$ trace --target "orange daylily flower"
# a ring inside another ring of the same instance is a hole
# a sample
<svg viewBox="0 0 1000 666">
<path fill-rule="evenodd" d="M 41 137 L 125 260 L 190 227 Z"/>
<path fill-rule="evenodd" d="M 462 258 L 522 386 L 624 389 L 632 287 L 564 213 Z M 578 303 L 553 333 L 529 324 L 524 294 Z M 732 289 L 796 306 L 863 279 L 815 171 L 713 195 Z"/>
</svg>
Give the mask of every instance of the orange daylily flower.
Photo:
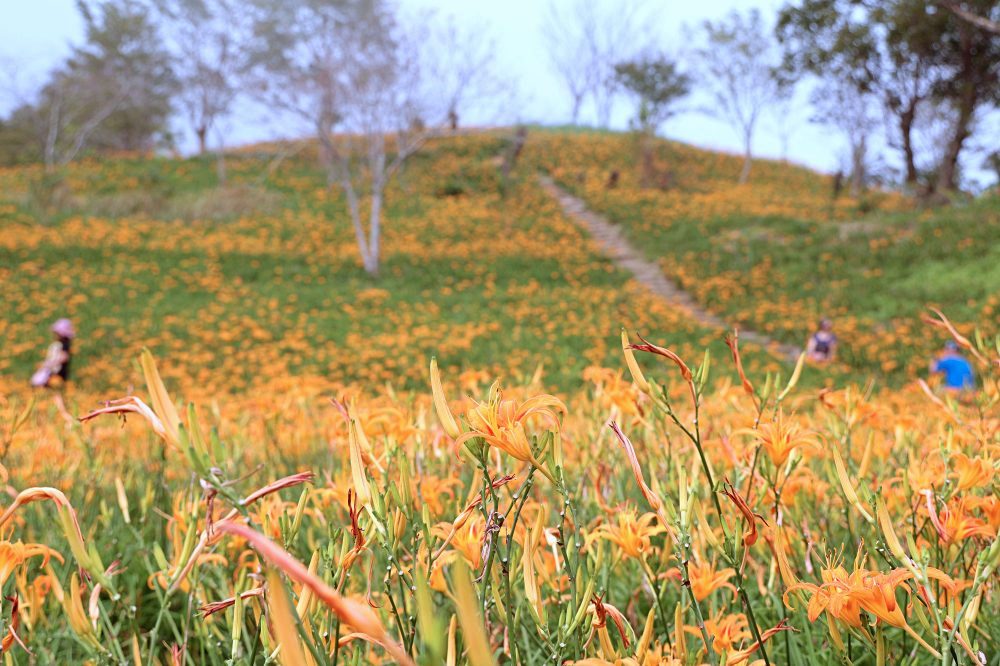
<svg viewBox="0 0 1000 666">
<path fill-rule="evenodd" d="M 734 652 L 734 648 L 753 638 L 747 618 L 743 613 L 726 614 L 720 613 L 704 620 L 705 629 L 712 638 L 712 645 L 715 652 L 720 654 L 727 653 L 726 666 L 737 666 L 746 662 L 749 656 L 761 646 L 754 641 L 753 647 L 738 649 Z M 761 632 L 761 640 L 765 641 L 776 633 L 790 629 L 783 621 L 776 626 Z M 691 634 L 701 636 L 700 627 L 685 625 L 684 630 Z"/>
<path fill-rule="evenodd" d="M 482 550 L 486 526 L 484 519 L 478 512 L 470 515 L 457 526 L 453 523 L 442 522 L 432 527 L 432 534 L 450 544 L 453 550 L 463 555 L 473 570 L 478 570 L 482 563 Z"/>
<path fill-rule="evenodd" d="M 635 384 L 625 380 L 621 371 L 615 371 L 608 368 L 591 366 L 585 369 L 583 375 L 584 380 L 595 384 L 594 397 L 604 410 L 624 415 L 637 415 L 641 413 L 639 402 L 641 394 Z"/>
<path fill-rule="evenodd" d="M 768 422 L 763 422 L 755 429 L 741 429 L 736 432 L 740 434 L 749 434 L 754 436 L 767 453 L 773 464 L 777 467 L 784 465 L 793 451 L 798 448 L 813 445 L 815 441 L 795 423 L 787 420 L 782 410 L 779 409 L 773 420 Z"/>
<path fill-rule="evenodd" d="M 992 482 L 995 471 L 993 464 L 987 459 L 978 457 L 972 458 L 963 453 L 958 453 L 951 457 L 957 478 L 957 486 L 960 491 L 988 485 Z"/>
<path fill-rule="evenodd" d="M 953 500 L 950 504 L 945 506 L 940 512 L 936 511 L 931 491 L 924 491 L 925 506 L 931 521 L 935 527 L 942 542 L 947 543 L 955 543 L 974 537 L 988 538 L 995 535 L 995 530 L 984 521 L 969 514 L 966 509 L 967 503 L 964 499 Z"/>
<path fill-rule="evenodd" d="M 865 556 L 859 546 L 853 571 L 849 572 L 839 563 L 829 563 L 821 574 L 822 584 L 818 585 L 802 582 L 790 586 L 783 595 L 787 605 L 790 592 L 800 589 L 812 592 L 808 607 L 808 618 L 813 622 L 824 612 L 852 627 L 864 630 L 860 610 L 869 612 L 882 622 L 902 629 L 934 655 L 938 653 L 909 626 L 896 599 L 896 591 L 904 582 L 913 578 L 913 573 L 907 569 L 901 568 L 885 573 L 871 571 L 864 567 Z M 932 577 L 940 579 L 948 586 L 951 580 L 941 572 L 934 570 Z M 909 592 L 909 588 L 903 587 L 904 591 Z"/>
<path fill-rule="evenodd" d="M 26 561 L 32 557 L 43 556 L 42 567 L 48 564 L 49 558 L 54 556 L 60 563 L 64 561 L 60 553 L 42 544 L 26 544 L 20 541 L 14 542 L 0 541 L 0 589 L 4 585 L 14 571 Z"/>
<path fill-rule="evenodd" d="M 506 453 L 515 459 L 532 464 L 548 478 L 555 483 L 555 478 L 542 462 L 537 460 L 524 426 L 529 418 L 536 415 L 546 417 L 558 428 L 558 418 L 553 409 L 567 412 L 566 406 L 557 398 L 546 394 L 534 396 L 520 403 L 513 400 L 503 400 L 499 382 L 495 382 L 491 388 L 487 401 L 478 403 L 465 414 L 471 430 L 461 434 L 455 439 L 455 447 L 459 447 L 467 441 L 478 437 L 482 438 L 490 445 Z"/>
<path fill-rule="evenodd" d="M 736 572 L 731 568 L 716 570 L 714 562 L 692 561 L 689 565 L 689 576 L 692 592 L 697 601 L 701 601 L 708 597 L 713 591 L 725 587 L 730 589 L 735 596 L 737 592 L 735 586 L 727 582 Z"/>
<path fill-rule="evenodd" d="M 654 524 L 658 518 L 656 514 L 649 512 L 637 517 L 635 510 L 627 510 L 617 513 L 616 524 L 603 524 L 597 527 L 592 536 L 596 538 L 603 538 L 617 544 L 625 557 L 640 558 L 651 548 L 650 537 L 665 532 L 665 528 L 661 525 Z"/>
</svg>

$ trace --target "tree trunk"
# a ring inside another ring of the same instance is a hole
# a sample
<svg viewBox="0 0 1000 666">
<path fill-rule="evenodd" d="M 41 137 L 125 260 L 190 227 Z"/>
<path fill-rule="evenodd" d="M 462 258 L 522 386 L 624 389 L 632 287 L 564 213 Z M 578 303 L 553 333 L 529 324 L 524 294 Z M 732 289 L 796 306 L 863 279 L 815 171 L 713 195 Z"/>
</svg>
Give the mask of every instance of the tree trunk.
<svg viewBox="0 0 1000 666">
<path fill-rule="evenodd" d="M 373 183 L 373 189 L 371 199 L 369 230 L 368 255 L 365 264 L 365 270 L 371 277 L 378 278 L 380 265 L 380 230 L 381 212 L 383 200 L 383 188 L 381 183 Z"/>
<path fill-rule="evenodd" d="M 899 127 L 902 143 L 906 173 L 905 182 L 906 186 L 914 186 L 917 184 L 918 176 L 915 164 L 914 148 L 912 142 L 912 129 L 915 118 L 918 100 L 914 99 L 909 104 L 905 110 L 899 115 Z"/>
<path fill-rule="evenodd" d="M 54 173 L 56 166 L 56 143 L 58 136 L 59 120 L 61 105 L 61 98 L 57 98 L 51 105 L 44 149 L 44 157 L 45 171 L 48 173 Z"/>
<path fill-rule="evenodd" d="M 959 75 L 961 82 L 960 93 L 956 101 L 958 113 L 952 136 L 945 151 L 938 172 L 936 188 L 938 192 L 957 191 L 958 159 L 965 141 L 970 133 L 970 125 L 978 100 L 978 90 L 975 79 L 974 46 L 968 29 L 961 30 L 961 57 L 962 65 Z"/>
<path fill-rule="evenodd" d="M 218 184 L 221 186 L 225 185 L 227 180 L 227 168 L 224 149 L 220 146 L 216 156 L 216 167 Z"/>
<path fill-rule="evenodd" d="M 641 170 L 640 185 L 644 188 L 651 187 L 655 179 L 655 169 L 652 130 L 640 130 L 639 141 L 639 145 L 641 164 Z"/>
<path fill-rule="evenodd" d="M 598 126 L 603 129 L 609 128 L 614 102 L 614 96 L 611 90 L 595 90 L 593 96 L 597 113 Z"/>
<path fill-rule="evenodd" d="M 976 102 L 976 93 L 974 84 L 966 83 L 959 101 L 958 114 L 952 136 L 949 142 L 939 168 L 936 188 L 938 192 L 954 191 L 958 189 L 958 159 L 965 141 L 970 133 L 970 125 Z"/>
<path fill-rule="evenodd" d="M 855 198 L 859 197 L 863 191 L 866 177 L 865 171 L 866 145 L 866 138 L 862 136 L 852 144 L 852 168 L 850 190 L 850 195 Z"/>
<path fill-rule="evenodd" d="M 207 135 L 208 127 L 201 125 L 195 129 L 198 142 L 199 155 L 204 155 L 207 150 Z"/>
<path fill-rule="evenodd" d="M 368 157 L 371 179 L 371 196 L 368 233 L 367 254 L 365 265 L 366 272 L 373 277 L 378 277 L 380 265 L 380 224 L 385 185 L 387 177 L 386 164 L 385 137 L 375 129 L 368 136 L 369 153 Z"/>
<path fill-rule="evenodd" d="M 749 179 L 752 167 L 752 150 L 751 143 L 752 139 L 749 131 L 744 138 L 744 159 L 742 169 L 738 181 L 739 184 L 745 184 Z"/>
<path fill-rule="evenodd" d="M 573 98 L 571 114 L 571 123 L 574 127 L 578 124 L 581 107 L 582 106 L 583 96 L 579 94 L 574 94 Z"/>
</svg>

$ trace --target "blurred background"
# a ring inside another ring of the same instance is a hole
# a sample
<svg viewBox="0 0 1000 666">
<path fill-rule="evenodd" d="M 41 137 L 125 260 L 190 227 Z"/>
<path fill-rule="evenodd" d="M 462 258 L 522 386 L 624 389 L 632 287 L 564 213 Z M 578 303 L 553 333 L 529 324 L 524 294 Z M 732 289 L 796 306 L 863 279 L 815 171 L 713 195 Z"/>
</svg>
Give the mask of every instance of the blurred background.
<svg viewBox="0 0 1000 666">
<path fill-rule="evenodd" d="M 203 0 L 93 1 L 43 0 L 9 4 L 0 26 L 0 113 L 4 119 L 0 163 L 38 157 L 57 96 L 67 117 L 83 101 L 81 88 L 120 110 L 82 145 L 192 151 L 277 138 L 299 138 L 313 132 L 315 121 L 294 99 L 303 90 L 276 91 L 279 59 L 295 51 L 301 65 L 323 45 L 315 42 L 325 14 L 348 27 L 366 21 L 392 43 L 366 45 L 407 66 L 398 83 L 426 86 L 422 106 L 446 101 L 464 126 L 573 123 L 624 130 L 634 120 L 636 101 L 614 69 L 629 60 L 667 58 L 694 82 L 660 133 L 708 148 L 741 151 L 749 144 L 757 155 L 790 159 L 827 172 L 851 171 L 853 162 L 865 161 L 865 178 L 889 185 L 911 185 L 957 153 L 959 169 L 953 183 L 977 192 L 997 181 L 996 48 L 996 2 L 875 1 L 871 2 L 712 0 L 706 2 L 567 0 L 513 0 L 504 3 L 412 0 L 391 3 Z M 744 85 L 746 94 L 763 98 L 750 136 L 719 99 L 717 87 Z M 729 84 L 722 80 L 725 59 L 749 44 L 754 66 L 773 68 L 782 85 L 776 89 L 747 79 L 746 65 L 734 62 Z M 130 107 L 145 119 L 141 127 L 121 128 L 122 137 L 106 137 Z M 976 89 L 963 108 L 960 91 L 966 82 Z M 425 108 L 421 118 L 430 124 L 441 109 Z M 80 119 L 84 125 L 105 111 L 99 107 Z"/>
<path fill-rule="evenodd" d="M 926 306 L 939 307 L 962 326 L 993 328 L 1000 299 L 1000 217 L 997 200 L 1000 136 L 1000 3 L 988 0 L 791 0 L 760 3 L 573 0 L 475 2 L 408 0 L 46 0 L 7 4 L 0 28 L 0 267 L 8 316 L 0 315 L 0 380 L 23 389 L 54 321 L 68 317 L 76 327 L 73 378 L 91 391 L 124 390 L 136 380 L 134 360 L 144 345 L 173 360 L 165 375 L 197 390 L 245 390 L 264 380 L 423 384 L 427 356 L 472 373 L 532 377 L 541 366 L 554 387 L 577 388 L 591 366 L 619 367 L 619 329 L 658 333 L 687 354 L 724 350 L 722 335 L 738 325 L 757 351 L 747 361 L 775 371 L 787 365 L 826 318 L 841 344 L 835 359 L 805 377 L 805 383 L 880 380 L 894 386 L 924 374 L 941 341 L 921 334 Z M 593 228 L 588 212 L 602 216 L 606 227 Z"/>
</svg>

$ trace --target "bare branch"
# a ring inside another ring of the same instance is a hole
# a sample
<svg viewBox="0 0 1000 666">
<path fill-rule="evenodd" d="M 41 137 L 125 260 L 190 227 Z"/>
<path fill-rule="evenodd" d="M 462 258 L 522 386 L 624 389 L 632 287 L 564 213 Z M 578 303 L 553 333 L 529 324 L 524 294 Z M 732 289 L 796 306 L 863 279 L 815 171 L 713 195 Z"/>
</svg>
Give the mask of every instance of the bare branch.
<svg viewBox="0 0 1000 666">
<path fill-rule="evenodd" d="M 970 11 L 963 7 L 957 2 L 946 0 L 935 0 L 935 3 L 943 7 L 961 19 L 973 25 L 992 33 L 1000 35 L 1000 22 L 994 21 Z"/>
</svg>

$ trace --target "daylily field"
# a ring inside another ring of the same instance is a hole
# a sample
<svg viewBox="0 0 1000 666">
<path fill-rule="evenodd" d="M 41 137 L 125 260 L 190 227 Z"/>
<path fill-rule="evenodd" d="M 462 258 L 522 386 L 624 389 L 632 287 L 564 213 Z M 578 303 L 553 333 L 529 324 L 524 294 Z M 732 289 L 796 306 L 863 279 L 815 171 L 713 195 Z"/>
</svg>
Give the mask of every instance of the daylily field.
<svg viewBox="0 0 1000 666">
<path fill-rule="evenodd" d="M 1000 208 L 995 197 L 926 212 L 894 193 L 831 200 L 828 178 L 789 164 L 759 161 L 748 185 L 734 185 L 741 160 L 664 142 L 656 159 L 669 189 L 640 187 L 634 141 L 627 135 L 533 130 L 509 181 L 498 163 L 510 143 L 507 131 L 438 139 L 408 163 L 388 192 L 382 273 L 376 280 L 363 273 L 340 195 L 327 187 L 310 146 L 278 159 L 275 146 L 252 146 L 228 157 L 228 183 L 217 185 L 213 160 L 122 157 L 77 162 L 40 198 L 48 176 L 33 167 L 0 170 L 0 480 L 7 496 L 0 514 L 0 649 L 7 664 L 412 664 L 652 666 L 1000 664 L 1000 498 L 1000 272 Z M 826 367 L 792 359 L 697 322 L 685 310 L 655 296 L 614 265 L 536 181 L 542 171 L 617 224 L 705 309 L 782 343 L 802 344 L 819 317 L 832 316 L 842 349 Z M 77 328 L 70 383 L 58 389 L 31 389 L 27 380 L 44 355 L 50 323 L 65 315 Z M 950 338 L 977 369 L 976 390 L 949 394 L 926 372 L 931 354 Z"/>
</svg>

